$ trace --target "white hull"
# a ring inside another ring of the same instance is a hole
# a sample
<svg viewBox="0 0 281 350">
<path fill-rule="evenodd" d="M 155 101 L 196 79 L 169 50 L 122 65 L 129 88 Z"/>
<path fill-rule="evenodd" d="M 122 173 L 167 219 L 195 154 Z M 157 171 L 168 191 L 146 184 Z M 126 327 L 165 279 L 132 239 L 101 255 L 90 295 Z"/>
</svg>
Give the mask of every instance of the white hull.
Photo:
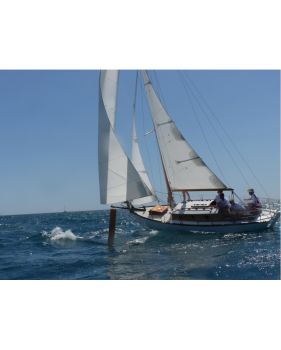
<svg viewBox="0 0 281 350">
<path fill-rule="evenodd" d="M 136 211 L 131 213 L 140 223 L 144 224 L 153 229 L 159 230 L 184 232 L 188 233 L 188 232 L 192 233 L 196 232 L 205 233 L 235 233 L 252 232 L 263 231 L 267 229 L 272 228 L 275 223 L 279 217 L 280 213 L 267 210 L 263 210 L 262 215 L 254 221 L 248 222 L 243 221 L 235 222 L 229 222 L 231 221 L 224 222 L 220 221 L 214 222 L 190 222 L 188 223 L 184 222 L 180 223 L 168 222 L 162 222 L 160 218 L 149 218 L 147 215 L 147 211 L 145 212 Z"/>
</svg>

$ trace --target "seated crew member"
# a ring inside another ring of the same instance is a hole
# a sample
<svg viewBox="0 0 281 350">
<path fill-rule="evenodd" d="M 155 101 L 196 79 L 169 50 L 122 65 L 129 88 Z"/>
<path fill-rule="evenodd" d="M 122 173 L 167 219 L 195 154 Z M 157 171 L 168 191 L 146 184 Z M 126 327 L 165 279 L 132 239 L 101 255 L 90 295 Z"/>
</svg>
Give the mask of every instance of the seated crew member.
<svg viewBox="0 0 281 350">
<path fill-rule="evenodd" d="M 216 205 L 219 210 L 218 211 L 219 214 L 224 214 L 229 213 L 229 207 L 230 207 L 229 203 L 224 197 L 224 193 L 221 192 L 219 196 L 219 200 Z"/>
<path fill-rule="evenodd" d="M 249 189 L 248 192 L 250 196 L 249 200 L 248 198 L 247 200 L 248 206 L 252 208 L 261 208 L 262 206 L 260 201 L 258 197 L 255 195 L 254 190 L 254 189 Z"/>
<path fill-rule="evenodd" d="M 221 200 L 220 195 L 223 194 L 223 190 L 219 190 L 218 189 L 217 194 L 215 198 L 210 204 L 211 206 L 215 206 L 218 205 Z"/>
<path fill-rule="evenodd" d="M 245 212 L 245 207 L 237 203 L 235 203 L 234 199 L 232 199 L 228 202 L 230 203 L 229 212 L 232 214 L 238 214 L 243 212 L 244 210 Z"/>
<path fill-rule="evenodd" d="M 254 215 L 259 214 L 262 212 L 262 205 L 259 199 L 255 194 L 253 189 L 249 189 L 248 192 L 250 196 L 250 198 L 246 199 L 247 208 L 250 214 Z"/>
</svg>

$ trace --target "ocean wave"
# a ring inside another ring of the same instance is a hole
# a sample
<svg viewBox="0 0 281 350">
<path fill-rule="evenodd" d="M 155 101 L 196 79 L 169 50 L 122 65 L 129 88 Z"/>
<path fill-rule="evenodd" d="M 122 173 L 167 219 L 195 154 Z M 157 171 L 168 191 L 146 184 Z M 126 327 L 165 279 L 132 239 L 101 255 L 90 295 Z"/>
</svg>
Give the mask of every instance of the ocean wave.
<svg viewBox="0 0 281 350">
<path fill-rule="evenodd" d="M 147 240 L 149 237 L 150 236 L 145 236 L 147 237 L 138 238 L 127 242 L 128 245 L 135 245 L 144 244 Z"/>
<path fill-rule="evenodd" d="M 157 230 L 153 230 L 153 229 L 149 231 L 149 233 L 151 236 L 156 235 L 160 232 Z"/>
<path fill-rule="evenodd" d="M 45 231 L 42 233 L 42 237 L 46 237 L 50 239 L 51 241 L 68 240 L 75 241 L 75 240 L 80 237 L 76 235 L 70 230 L 71 229 L 64 231 L 59 227 L 56 227 L 49 233 Z"/>
<path fill-rule="evenodd" d="M 160 232 L 157 230 L 151 230 L 148 232 L 146 232 L 150 235 L 134 239 L 135 240 L 131 240 L 126 243 L 129 245 L 136 245 L 143 244 L 149 239 L 153 236 L 157 235 Z"/>
</svg>

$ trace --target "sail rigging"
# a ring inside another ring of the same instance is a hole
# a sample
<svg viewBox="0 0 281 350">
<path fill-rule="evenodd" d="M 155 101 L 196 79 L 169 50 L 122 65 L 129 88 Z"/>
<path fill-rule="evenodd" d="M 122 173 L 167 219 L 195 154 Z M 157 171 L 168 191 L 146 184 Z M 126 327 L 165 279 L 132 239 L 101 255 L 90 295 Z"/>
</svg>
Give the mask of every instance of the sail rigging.
<svg viewBox="0 0 281 350">
<path fill-rule="evenodd" d="M 124 151 L 114 131 L 118 83 L 118 71 L 114 70 L 101 71 L 100 79 L 99 100 L 99 131 L 98 146 L 100 193 L 100 198 L 101 204 L 105 204 L 118 203 L 152 195 L 152 193 L 143 181 L 132 163 Z"/>
<path fill-rule="evenodd" d="M 164 108 L 154 89 L 146 71 L 142 71 L 143 75 L 144 84 L 152 117 L 160 152 L 165 174 L 167 178 L 169 188 L 173 191 L 205 191 L 221 189 L 227 189 L 227 186 L 213 173 L 185 139 L 177 127 Z"/>
</svg>

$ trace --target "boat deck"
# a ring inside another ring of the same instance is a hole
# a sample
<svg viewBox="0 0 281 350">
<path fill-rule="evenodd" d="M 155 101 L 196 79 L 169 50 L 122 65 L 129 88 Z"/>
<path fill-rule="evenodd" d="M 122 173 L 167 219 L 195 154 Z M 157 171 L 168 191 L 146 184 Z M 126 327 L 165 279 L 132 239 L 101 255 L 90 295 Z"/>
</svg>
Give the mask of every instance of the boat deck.
<svg viewBox="0 0 281 350">
<path fill-rule="evenodd" d="M 134 213 L 143 218 L 146 219 L 165 224 L 172 224 L 201 225 L 205 226 L 212 225 L 240 224 L 251 223 L 259 223 L 268 222 L 274 216 L 274 211 L 268 209 L 264 209 L 259 213 L 252 214 L 248 212 L 231 214 L 227 213 L 219 213 L 217 208 L 210 206 L 211 200 L 197 200 L 193 201 L 181 202 L 172 210 L 169 206 L 165 213 L 151 213 L 151 207 L 146 207 L 145 211 L 135 211 Z"/>
</svg>

